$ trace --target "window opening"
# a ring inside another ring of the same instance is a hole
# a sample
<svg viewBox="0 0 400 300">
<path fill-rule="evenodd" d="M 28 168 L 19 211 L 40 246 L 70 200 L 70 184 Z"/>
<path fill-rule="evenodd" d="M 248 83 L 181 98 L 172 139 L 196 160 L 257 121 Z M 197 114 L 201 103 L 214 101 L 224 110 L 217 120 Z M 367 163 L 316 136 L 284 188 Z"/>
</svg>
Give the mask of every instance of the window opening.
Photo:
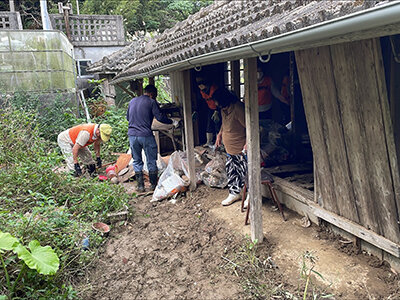
<svg viewBox="0 0 400 300">
<path fill-rule="evenodd" d="M 79 77 L 83 77 L 90 76 L 90 74 L 88 74 L 86 70 L 88 66 L 88 64 L 92 61 L 90 60 L 77 60 L 76 62 L 77 66 L 78 74 Z"/>
</svg>

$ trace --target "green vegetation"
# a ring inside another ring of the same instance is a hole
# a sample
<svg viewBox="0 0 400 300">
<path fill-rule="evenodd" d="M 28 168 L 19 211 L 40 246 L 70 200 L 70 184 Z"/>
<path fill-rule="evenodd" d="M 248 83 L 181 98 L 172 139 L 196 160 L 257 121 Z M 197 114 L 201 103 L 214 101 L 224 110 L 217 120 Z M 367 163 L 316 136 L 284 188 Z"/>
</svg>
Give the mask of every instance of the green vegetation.
<svg viewBox="0 0 400 300">
<path fill-rule="evenodd" d="M 144 31 L 149 32 L 158 30 L 162 32 L 166 29 L 171 27 L 178 22 L 186 19 L 189 15 L 194 13 L 213 2 L 212 0 L 79 0 L 80 14 L 93 14 L 122 15 L 127 32 L 133 35 L 136 31 Z M 40 8 L 40 1 L 34 0 L 26 0 L 22 1 L 15 1 L 16 10 L 20 12 L 25 29 L 37 29 L 41 28 Z M 65 5 L 69 0 L 47 0 L 49 13 L 58 13 L 57 3 L 61 2 Z M 9 1 L 0 1 L 0 10 L 9 11 Z M 69 1 L 73 6 L 74 13 L 76 13 L 76 1 Z"/>
<path fill-rule="evenodd" d="M 161 32 L 168 28 L 172 27 L 176 23 L 186 19 L 189 15 L 194 13 L 213 2 L 212 0 L 129 0 L 86 0 L 81 2 L 81 13 L 90 14 L 100 14 L 121 15 L 124 17 L 124 21 L 127 32 L 133 34 L 137 31 L 143 31 L 150 32 L 158 30 Z"/>
<path fill-rule="evenodd" d="M 105 220 L 107 213 L 119 210 L 127 204 L 129 197 L 120 186 L 85 178 L 74 178 L 68 174 L 53 172 L 63 162 L 56 141 L 58 133 L 85 120 L 74 117 L 73 113 L 59 97 L 55 97 L 54 101 L 43 106 L 39 105 L 39 96 L 17 93 L 12 98 L 0 98 L 0 196 L 0 228 L 2 232 L 7 232 L 18 239 L 21 246 L 29 243 L 30 252 L 15 250 L 19 259 L 11 250 L 1 254 L 4 262 L 3 268 L 0 268 L 0 295 L 13 293 L 14 297 L 20 299 L 75 299 L 79 297 L 72 287 L 85 274 L 92 261 L 96 259 L 97 250 L 102 243 L 105 237 L 91 229 L 91 223 Z M 104 149 L 105 157 L 113 151 L 125 151 L 128 146 L 126 139 L 125 111 L 112 110 L 107 112 L 100 118 L 114 126 L 113 137 Z M 41 249 L 38 245 L 49 245 L 59 257 L 59 271 L 52 275 L 41 274 L 41 269 L 31 269 L 25 259 L 30 253 Z M 89 251 L 82 250 L 82 240 L 87 237 L 90 242 Z"/>
<path fill-rule="evenodd" d="M 54 275 L 57 271 L 59 267 L 59 259 L 56 253 L 48 246 L 44 247 L 40 246 L 40 243 L 36 240 L 30 242 L 28 247 L 30 251 L 19 242 L 18 239 L 7 233 L 2 233 L 0 230 L 0 259 L 4 271 L 8 289 L 8 295 L 0 295 L 0 300 L 3 296 L 3 299 L 12 299 L 18 282 L 23 278 L 26 267 L 36 271 L 40 274 L 47 275 Z M 20 260 L 24 263 L 13 285 L 11 285 L 10 278 L 6 265 L 2 256 L 2 251 L 12 251 L 16 254 Z"/>
<path fill-rule="evenodd" d="M 246 299 L 298 299 L 295 295 L 289 292 L 286 284 L 282 283 L 278 285 L 276 284 L 281 280 L 275 272 L 276 265 L 270 256 L 265 256 L 267 249 L 265 244 L 260 244 L 256 241 L 252 242 L 249 238 L 245 238 L 238 249 L 234 249 L 225 256 L 221 256 L 225 263 L 221 267 L 226 270 L 229 270 L 237 276 L 242 286 Z"/>
<path fill-rule="evenodd" d="M 237 276 L 242 286 L 246 299 L 291 299 L 295 300 L 304 299 L 302 300 L 311 299 L 315 300 L 320 299 L 333 299 L 334 295 L 328 293 L 313 282 L 313 274 L 325 281 L 324 276 L 315 270 L 316 258 L 312 252 L 306 251 L 301 255 L 300 272 L 300 281 L 304 281 L 304 285 L 292 286 L 279 274 L 275 270 L 279 268 L 268 253 L 270 250 L 266 244 L 258 244 L 257 240 L 253 242 L 247 237 L 238 248 L 233 250 L 221 257 L 224 262 L 221 266 L 222 269 L 230 271 Z"/>
<path fill-rule="evenodd" d="M 312 275 L 315 275 L 325 281 L 323 275 L 315 270 L 315 266 L 317 259 L 314 254 L 314 253 L 309 251 L 305 251 L 300 258 L 302 258 L 300 275 L 303 280 L 305 280 L 305 285 L 302 299 L 305 300 L 307 299 L 308 292 L 310 287 L 312 288 L 312 299 L 329 299 L 335 296 L 332 294 L 326 294 L 320 291 L 316 288 L 313 285 Z"/>
</svg>

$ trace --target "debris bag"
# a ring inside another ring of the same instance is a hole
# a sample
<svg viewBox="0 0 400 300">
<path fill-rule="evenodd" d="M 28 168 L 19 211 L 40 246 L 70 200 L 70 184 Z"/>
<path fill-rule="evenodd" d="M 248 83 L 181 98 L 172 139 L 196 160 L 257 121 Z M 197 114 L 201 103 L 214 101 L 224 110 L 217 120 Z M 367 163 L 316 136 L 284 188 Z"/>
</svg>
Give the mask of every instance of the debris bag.
<svg viewBox="0 0 400 300">
<path fill-rule="evenodd" d="M 156 162 L 159 174 L 161 174 L 165 169 L 167 165 L 160 154 L 158 152 L 157 157 L 157 162 Z M 144 150 L 142 150 L 142 160 L 144 165 L 143 166 L 143 170 L 144 172 L 148 173 L 147 161 L 146 156 Z M 133 165 L 133 159 L 132 157 L 128 165 Z M 127 153 L 131 155 L 131 150 L 130 147 Z"/>
<path fill-rule="evenodd" d="M 220 153 L 218 151 L 216 155 L 212 160 L 207 163 L 204 170 L 201 174 L 201 178 L 205 185 L 212 187 L 223 188 L 227 186 L 228 180 L 225 167 L 226 161 L 226 156 Z"/>
<path fill-rule="evenodd" d="M 160 177 L 157 185 L 150 202 L 153 202 L 162 200 L 172 196 L 180 192 L 186 191 L 186 190 L 190 183 L 189 178 L 189 174 L 188 170 L 186 153 L 181 151 L 174 151 L 170 157 L 168 165 Z"/>
<path fill-rule="evenodd" d="M 156 165 L 157 163 L 158 173 L 161 174 L 166 168 L 166 164 L 159 153 L 157 154 L 157 158 Z M 144 150 L 142 150 L 142 160 L 144 164 L 143 169 L 144 172 L 148 173 L 147 161 L 146 156 Z M 133 164 L 133 160 L 132 158 L 132 162 Z"/>
</svg>

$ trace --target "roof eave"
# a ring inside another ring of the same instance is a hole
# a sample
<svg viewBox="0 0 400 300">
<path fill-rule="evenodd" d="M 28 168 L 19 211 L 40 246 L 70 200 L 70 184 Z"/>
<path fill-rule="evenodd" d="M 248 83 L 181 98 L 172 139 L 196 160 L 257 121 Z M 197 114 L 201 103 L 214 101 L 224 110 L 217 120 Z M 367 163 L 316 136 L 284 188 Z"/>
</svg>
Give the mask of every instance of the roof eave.
<svg viewBox="0 0 400 300">
<path fill-rule="evenodd" d="M 234 47 L 213 52 L 190 58 L 149 71 L 117 78 L 111 82 L 112 84 L 135 79 L 169 73 L 173 71 L 188 69 L 198 66 L 219 62 L 234 60 L 243 58 L 289 51 L 311 48 L 322 41 L 328 41 L 332 42 L 332 38 L 344 36 L 351 33 L 367 31 L 376 28 L 391 25 L 398 24 L 400 33 L 400 1 L 393 1 L 380 6 L 375 7 L 331 20 L 312 25 L 308 27 L 299 29 L 261 40 Z M 343 42 L 339 37 L 336 43 Z"/>
</svg>

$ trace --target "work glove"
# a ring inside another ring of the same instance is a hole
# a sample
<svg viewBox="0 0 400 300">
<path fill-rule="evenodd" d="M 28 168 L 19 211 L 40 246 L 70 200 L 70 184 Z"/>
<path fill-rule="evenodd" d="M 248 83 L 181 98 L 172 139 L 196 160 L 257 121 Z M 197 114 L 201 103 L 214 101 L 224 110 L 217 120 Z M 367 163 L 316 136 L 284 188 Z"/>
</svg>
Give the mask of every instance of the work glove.
<svg viewBox="0 0 400 300">
<path fill-rule="evenodd" d="M 96 168 L 95 164 L 89 164 L 91 165 L 87 165 L 87 169 L 90 176 L 91 174 L 91 176 L 95 175 Z"/>
<path fill-rule="evenodd" d="M 82 175 L 82 171 L 80 167 L 79 163 L 75 163 L 74 166 L 74 168 L 75 170 L 73 175 L 76 177 L 78 177 Z"/>
<path fill-rule="evenodd" d="M 179 126 L 179 121 L 178 121 L 174 119 L 172 119 L 172 123 L 174 128 L 178 128 Z"/>
<path fill-rule="evenodd" d="M 97 164 L 97 168 L 101 168 L 102 166 L 102 161 L 100 157 L 97 157 L 96 162 L 97 162 L 96 166 Z"/>
<path fill-rule="evenodd" d="M 220 122 L 220 118 L 219 113 L 216 109 L 211 118 L 212 119 L 214 123 L 218 123 Z"/>
</svg>

